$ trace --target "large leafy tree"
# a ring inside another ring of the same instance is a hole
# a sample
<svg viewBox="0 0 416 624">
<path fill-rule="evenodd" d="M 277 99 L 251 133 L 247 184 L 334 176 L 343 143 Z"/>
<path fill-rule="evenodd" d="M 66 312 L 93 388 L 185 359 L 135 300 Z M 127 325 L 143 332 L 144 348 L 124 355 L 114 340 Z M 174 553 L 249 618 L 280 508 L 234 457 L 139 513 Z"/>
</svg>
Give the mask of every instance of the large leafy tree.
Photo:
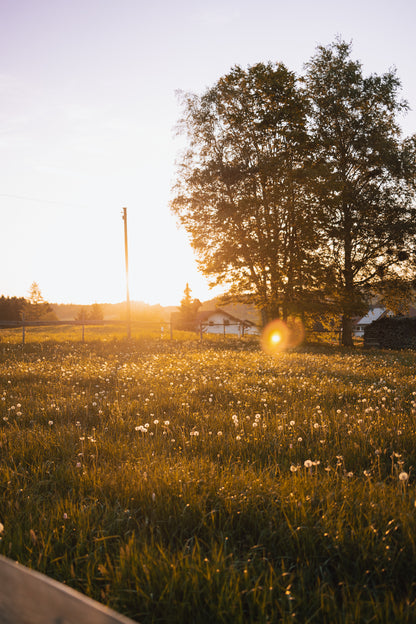
<svg viewBox="0 0 416 624">
<path fill-rule="evenodd" d="M 306 293 L 315 287 L 318 280 L 316 267 L 319 263 L 315 254 L 314 225 L 316 214 L 311 212 L 305 182 L 307 177 L 309 144 L 306 129 L 307 100 L 300 90 L 295 75 L 282 64 L 256 64 L 245 71 L 237 65 L 201 96 L 187 94 L 183 98 L 184 115 L 178 129 L 188 137 L 188 148 L 180 164 L 172 208 L 190 235 L 202 271 L 211 278 L 211 284 L 228 285 L 230 295 L 235 299 L 253 301 L 262 311 L 264 320 L 288 314 L 305 304 Z"/>
<path fill-rule="evenodd" d="M 228 285 L 230 295 L 236 299 L 254 301 L 263 312 L 264 320 L 304 309 L 313 302 L 331 302 L 342 314 L 344 345 L 352 344 L 352 317 L 362 311 L 365 289 L 396 281 L 405 275 L 409 279 L 409 261 L 416 234 L 415 184 L 416 164 L 416 136 L 402 140 L 396 117 L 408 107 L 399 98 L 400 83 L 394 71 L 365 77 L 360 63 L 350 59 L 351 45 L 339 40 L 327 47 L 320 47 L 307 65 L 302 90 L 295 75 L 282 64 L 259 64 L 244 70 L 237 66 L 200 97 L 190 94 L 183 97 L 184 115 L 179 128 L 188 136 L 188 148 L 180 164 L 176 192 L 172 208 L 189 233 L 202 270 L 214 284 Z"/>
<path fill-rule="evenodd" d="M 360 62 L 350 59 L 351 45 L 338 40 L 327 47 L 319 47 L 315 55 L 306 66 L 305 88 L 310 104 L 309 128 L 314 142 L 316 174 L 312 188 L 316 202 L 321 212 L 320 225 L 317 231 L 317 246 L 328 267 L 326 284 L 332 284 L 334 300 L 338 301 L 342 312 L 343 344 L 352 345 L 352 316 L 359 312 L 365 287 L 378 284 L 385 279 L 398 278 L 408 262 L 416 230 L 416 211 L 414 199 L 416 136 L 402 141 L 397 118 L 399 113 L 406 110 L 407 104 L 398 98 L 400 83 L 394 70 L 381 75 L 364 76 Z"/>
</svg>

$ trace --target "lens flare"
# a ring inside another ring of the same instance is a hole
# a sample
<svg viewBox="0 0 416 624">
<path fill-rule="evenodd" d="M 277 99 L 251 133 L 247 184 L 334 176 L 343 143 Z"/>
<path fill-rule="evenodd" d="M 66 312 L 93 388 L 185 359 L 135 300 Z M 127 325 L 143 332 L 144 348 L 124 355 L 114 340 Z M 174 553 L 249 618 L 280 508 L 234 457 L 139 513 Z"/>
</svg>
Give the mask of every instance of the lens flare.
<svg viewBox="0 0 416 624">
<path fill-rule="evenodd" d="M 264 329 L 261 338 L 262 349 L 269 354 L 273 354 L 284 351 L 285 349 L 297 347 L 304 340 L 304 329 L 300 319 L 290 318 L 286 323 L 280 320 L 275 320 L 269 323 Z"/>
<path fill-rule="evenodd" d="M 271 334 L 270 338 L 270 342 L 275 345 L 276 345 L 281 342 L 282 338 L 282 336 L 280 332 L 279 331 L 275 331 Z"/>
</svg>

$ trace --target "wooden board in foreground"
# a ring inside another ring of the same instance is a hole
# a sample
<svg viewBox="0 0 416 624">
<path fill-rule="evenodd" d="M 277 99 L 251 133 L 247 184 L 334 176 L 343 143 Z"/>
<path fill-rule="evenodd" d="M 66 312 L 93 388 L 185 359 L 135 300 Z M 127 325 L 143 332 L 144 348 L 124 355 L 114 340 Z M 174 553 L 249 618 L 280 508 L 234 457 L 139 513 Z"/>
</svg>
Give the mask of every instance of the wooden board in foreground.
<svg viewBox="0 0 416 624">
<path fill-rule="evenodd" d="M 0 555 L 0 624 L 135 624 L 133 621 L 68 587 L 41 574 Z"/>
</svg>

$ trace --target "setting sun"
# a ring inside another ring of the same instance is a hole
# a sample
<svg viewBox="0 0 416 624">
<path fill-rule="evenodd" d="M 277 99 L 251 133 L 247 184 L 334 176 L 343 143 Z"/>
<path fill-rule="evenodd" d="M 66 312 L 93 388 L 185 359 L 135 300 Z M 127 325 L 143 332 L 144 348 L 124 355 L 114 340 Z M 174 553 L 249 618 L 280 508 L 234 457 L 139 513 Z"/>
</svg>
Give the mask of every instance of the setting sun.
<svg viewBox="0 0 416 624">
<path fill-rule="evenodd" d="M 277 344 L 281 342 L 282 338 L 280 332 L 276 331 L 271 335 L 270 340 L 270 342 L 273 344 Z"/>
<path fill-rule="evenodd" d="M 261 339 L 262 347 L 264 351 L 270 355 L 281 352 L 289 348 L 293 348 L 301 344 L 304 338 L 304 329 L 300 319 L 290 318 L 285 322 L 278 319 L 271 322 L 264 328 Z"/>
<path fill-rule="evenodd" d="M 262 347 L 265 352 L 269 354 L 273 354 L 284 350 L 287 346 L 289 337 L 289 333 L 287 325 L 282 321 L 278 320 L 274 320 L 265 327 L 261 339 Z"/>
</svg>

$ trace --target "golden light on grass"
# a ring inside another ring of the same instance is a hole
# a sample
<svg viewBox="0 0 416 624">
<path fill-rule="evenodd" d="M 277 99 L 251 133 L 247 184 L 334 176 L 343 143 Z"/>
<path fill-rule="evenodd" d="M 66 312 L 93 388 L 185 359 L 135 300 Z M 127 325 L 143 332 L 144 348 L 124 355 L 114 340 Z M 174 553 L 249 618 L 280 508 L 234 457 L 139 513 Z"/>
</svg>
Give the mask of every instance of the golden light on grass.
<svg viewBox="0 0 416 624">
<path fill-rule="evenodd" d="M 275 320 L 269 323 L 264 329 L 261 338 L 262 349 L 269 354 L 274 354 L 283 351 L 288 348 L 293 348 L 301 344 L 304 338 L 304 329 L 300 319 L 292 318 L 285 322 L 279 320 Z"/>
</svg>

